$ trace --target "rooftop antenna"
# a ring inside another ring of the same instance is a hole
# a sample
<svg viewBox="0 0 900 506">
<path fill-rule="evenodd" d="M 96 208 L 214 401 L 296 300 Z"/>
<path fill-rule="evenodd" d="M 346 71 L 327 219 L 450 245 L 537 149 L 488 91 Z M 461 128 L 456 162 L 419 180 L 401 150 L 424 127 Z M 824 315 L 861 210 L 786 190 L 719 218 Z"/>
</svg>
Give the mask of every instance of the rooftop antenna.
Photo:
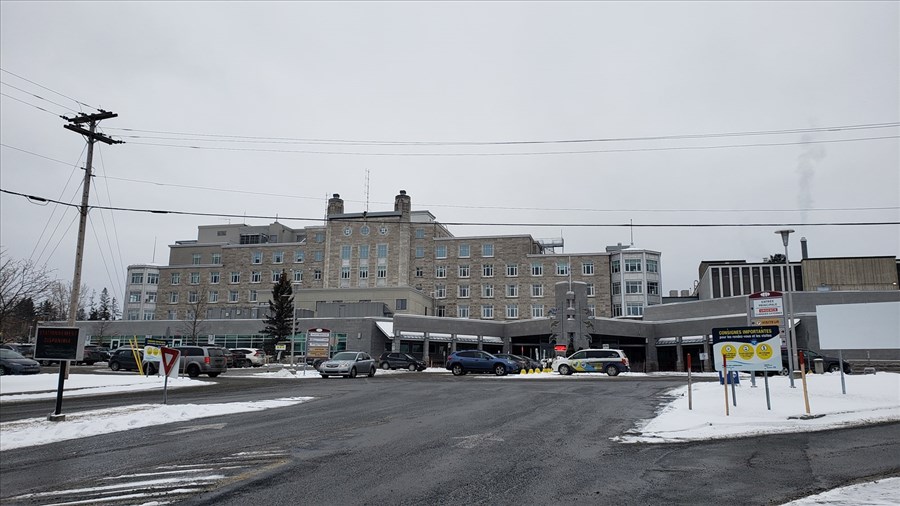
<svg viewBox="0 0 900 506">
<path fill-rule="evenodd" d="M 630 246 L 634 247 L 633 232 L 633 221 L 634 220 L 630 219 Z"/>
<path fill-rule="evenodd" d="M 154 242 L 152 254 L 152 259 L 151 263 L 155 263 L 155 256 L 157 244 L 157 238 L 155 235 L 154 240 Z"/>
<path fill-rule="evenodd" d="M 370 176 L 370 171 L 367 167 L 366 169 L 365 188 L 365 192 L 366 202 L 365 209 L 366 213 L 368 213 L 369 207 L 369 195 L 370 181 L 369 174 Z"/>
</svg>

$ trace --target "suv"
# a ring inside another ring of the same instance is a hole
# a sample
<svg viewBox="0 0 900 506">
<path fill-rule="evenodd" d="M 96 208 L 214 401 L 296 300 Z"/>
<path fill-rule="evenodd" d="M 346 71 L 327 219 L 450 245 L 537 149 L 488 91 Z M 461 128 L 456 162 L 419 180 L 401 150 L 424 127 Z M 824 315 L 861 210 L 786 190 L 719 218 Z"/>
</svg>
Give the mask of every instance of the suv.
<svg viewBox="0 0 900 506">
<path fill-rule="evenodd" d="M 99 351 L 95 347 L 89 346 L 85 346 L 84 348 L 82 360 L 81 361 L 73 362 L 75 364 L 84 364 L 89 366 L 95 364 L 93 363 L 104 361 L 103 357 Z"/>
<path fill-rule="evenodd" d="M 112 371 L 127 370 L 138 370 L 138 366 L 135 360 L 133 349 L 129 347 L 121 347 L 113 351 L 108 361 L 108 366 Z M 152 374 L 153 368 L 152 364 L 143 360 L 143 348 L 137 348 L 138 355 L 142 360 L 142 367 L 146 374 Z"/>
<path fill-rule="evenodd" d="M 253 367 L 259 367 L 265 364 L 266 360 L 266 356 L 263 351 L 255 348 L 235 348 L 234 351 L 245 352 L 246 358 Z"/>
<path fill-rule="evenodd" d="M 622 372 L 630 371 L 628 359 L 622 350 L 614 349 L 585 349 L 577 352 L 568 357 L 558 357 L 552 361 L 551 369 L 558 372 L 562 375 L 570 375 L 575 372 L 604 372 L 610 376 L 615 376 Z"/>
<path fill-rule="evenodd" d="M 517 373 L 522 369 L 518 362 L 504 358 L 501 358 L 480 350 L 465 350 L 452 353 L 448 356 L 447 361 L 446 368 L 452 372 L 454 376 L 460 376 L 470 372 L 476 372 L 493 373 L 498 376 L 502 376 L 511 373 Z"/>
<path fill-rule="evenodd" d="M 814 351 L 803 349 L 799 349 L 803 353 L 806 371 L 808 373 L 814 373 L 814 359 L 822 359 L 824 363 L 824 372 L 840 372 L 841 368 L 841 363 L 840 358 L 824 356 Z M 788 358 L 787 349 L 782 349 L 782 362 L 783 366 L 780 374 L 784 376 L 788 375 L 788 367 L 787 369 Z M 851 365 L 844 359 L 843 366 L 844 374 L 851 374 Z M 798 364 L 799 366 L 799 357 Z"/>
<path fill-rule="evenodd" d="M 35 345 L 26 343 L 5 343 L 1 345 L 0 344 L 0 348 L 7 349 L 14 351 L 20 354 L 26 358 L 33 359 L 34 355 L 34 351 Z"/>
<path fill-rule="evenodd" d="M 425 362 L 405 353 L 393 352 L 383 352 L 379 359 L 379 367 L 385 370 L 402 368 L 411 371 L 424 371 L 427 367 Z"/>
<path fill-rule="evenodd" d="M 193 378 L 197 377 L 201 374 L 206 374 L 212 378 L 216 377 L 221 373 L 227 371 L 226 358 L 226 350 L 220 347 L 200 346 L 181 346 L 175 348 L 180 351 L 180 371 L 186 373 L 189 377 Z"/>
</svg>

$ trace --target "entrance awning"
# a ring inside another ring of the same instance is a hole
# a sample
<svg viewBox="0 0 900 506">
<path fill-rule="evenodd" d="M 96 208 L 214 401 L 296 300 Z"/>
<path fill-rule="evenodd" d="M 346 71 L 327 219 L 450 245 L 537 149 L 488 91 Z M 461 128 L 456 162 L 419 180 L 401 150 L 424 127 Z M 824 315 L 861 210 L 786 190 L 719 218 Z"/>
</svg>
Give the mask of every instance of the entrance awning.
<svg viewBox="0 0 900 506">
<path fill-rule="evenodd" d="M 400 331 L 399 337 L 401 340 L 424 341 L 425 336 L 425 332 Z M 393 322 L 376 322 L 377 327 L 382 331 L 387 338 L 392 339 L 397 337 L 394 331 Z M 453 339 L 452 334 L 442 333 L 428 333 L 428 341 L 451 342 Z M 459 334 L 455 336 L 457 342 L 478 343 L 478 336 L 472 335 L 463 335 Z M 482 342 L 489 344 L 503 344 L 502 338 L 493 336 L 482 336 Z"/>
</svg>

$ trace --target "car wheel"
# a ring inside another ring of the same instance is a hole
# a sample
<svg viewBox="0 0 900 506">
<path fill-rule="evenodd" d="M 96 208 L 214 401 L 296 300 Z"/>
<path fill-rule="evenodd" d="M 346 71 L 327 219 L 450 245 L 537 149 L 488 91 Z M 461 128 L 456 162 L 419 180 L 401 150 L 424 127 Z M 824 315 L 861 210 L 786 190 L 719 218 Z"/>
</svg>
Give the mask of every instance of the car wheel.
<svg viewBox="0 0 900 506">
<path fill-rule="evenodd" d="M 187 370 L 187 373 L 189 377 L 194 378 L 198 377 L 200 375 L 200 371 L 199 367 L 195 365 L 191 365 Z"/>
<path fill-rule="evenodd" d="M 416 365 L 414 364 L 409 364 L 408 369 L 411 372 L 415 372 L 417 369 Z"/>
<path fill-rule="evenodd" d="M 208 375 L 210 378 L 214 378 L 218 376 L 219 376 L 220 373 L 218 372 L 211 372 L 213 373 L 208 373 Z"/>
<path fill-rule="evenodd" d="M 323 374 L 321 374 L 321 377 L 326 379 L 329 378 L 329 375 Z"/>
<path fill-rule="evenodd" d="M 840 371 L 840 366 L 837 364 L 832 364 L 827 371 L 831 373 L 838 372 Z"/>
<path fill-rule="evenodd" d="M 117 362 L 111 362 L 109 365 L 110 369 L 113 371 L 118 371 L 121 369 L 121 365 Z"/>
<path fill-rule="evenodd" d="M 573 372 L 570 366 L 566 364 L 562 364 L 559 368 L 559 373 L 562 375 L 571 375 Z"/>
<path fill-rule="evenodd" d="M 0 375 L 5 375 L 9 374 L 8 369 L 7 371 L 6 367 L 0 366 Z"/>
<path fill-rule="evenodd" d="M 460 376 L 464 374 L 466 372 L 465 371 L 461 364 L 454 364 L 451 369 L 452 374 L 456 376 Z"/>
<path fill-rule="evenodd" d="M 357 375 L 357 371 L 355 367 L 352 367 L 348 375 L 349 378 L 355 378 Z"/>
<path fill-rule="evenodd" d="M 390 365 L 388 362 L 384 362 L 381 364 L 381 368 L 385 370 L 389 370 L 390 369 Z"/>
<path fill-rule="evenodd" d="M 496 364 L 493 370 L 496 376 L 503 376 L 507 374 L 507 370 L 505 366 L 502 364 Z"/>
<path fill-rule="evenodd" d="M 377 368 L 373 365 L 370 369 L 368 375 L 369 378 L 374 377 L 375 373 Z"/>
<path fill-rule="evenodd" d="M 610 376 L 617 376 L 619 373 L 619 369 L 614 365 L 608 365 L 606 369 L 606 373 Z"/>
</svg>

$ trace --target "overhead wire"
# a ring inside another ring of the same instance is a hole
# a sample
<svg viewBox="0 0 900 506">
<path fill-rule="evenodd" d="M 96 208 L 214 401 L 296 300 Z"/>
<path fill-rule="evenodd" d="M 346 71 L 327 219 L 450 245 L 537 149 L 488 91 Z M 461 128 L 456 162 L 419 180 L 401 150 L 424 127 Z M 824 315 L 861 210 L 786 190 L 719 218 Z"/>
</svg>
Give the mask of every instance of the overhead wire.
<svg viewBox="0 0 900 506">
<path fill-rule="evenodd" d="M 30 95 L 34 97 L 52 104 L 67 110 L 74 112 L 80 112 L 77 110 L 69 107 L 58 103 L 36 94 L 15 86 L 0 80 L 0 84 Z"/>
<path fill-rule="evenodd" d="M 0 92 L 0 96 L 3 96 L 14 100 L 34 108 L 50 114 L 56 117 L 60 117 L 60 114 L 48 110 L 36 105 L 30 103 L 2 92 Z"/>
<path fill-rule="evenodd" d="M 56 226 L 51 234 L 47 239 L 47 242 L 42 249 L 40 254 L 36 260 L 34 257 L 34 253 L 43 240 L 44 236 L 54 217 L 59 206 L 54 206 L 29 257 L 34 263 L 39 263 L 47 247 L 52 240 L 62 221 L 63 216 L 60 216 Z M 87 145 L 85 145 L 74 165 L 67 162 L 61 162 L 72 167 L 69 177 L 61 190 L 57 198 L 61 200 L 72 181 L 73 177 L 77 172 L 77 170 L 85 153 Z M 80 187 L 80 183 L 75 189 L 71 198 L 70 202 L 74 200 L 77 191 Z M 64 214 L 64 209 L 60 211 Z"/>
<path fill-rule="evenodd" d="M 109 212 L 111 223 L 112 221 L 112 233 L 114 237 L 111 237 L 106 221 L 105 214 L 107 213 L 100 212 L 100 217 L 103 227 L 104 233 L 115 273 L 123 280 L 126 274 L 125 264 L 122 258 L 121 247 L 115 222 L 115 213 Z M 97 146 L 98 157 L 100 161 L 99 168 L 101 173 L 105 175 L 105 166 L 103 162 L 103 151 L 101 147 Z M 108 184 L 104 184 L 107 200 L 110 206 L 113 204 Z M 98 202 L 102 202 L 100 189 L 98 187 L 97 196 Z M 114 295 L 118 293 L 117 288 L 118 285 L 114 285 Z M 116 245 L 116 250 L 113 249 L 113 241 Z M 118 250 L 118 257 L 115 255 Z"/>
<path fill-rule="evenodd" d="M 99 109 L 84 102 L 75 99 L 31 80 L 20 75 L 7 70 L 0 67 L 0 71 L 11 75 L 16 77 L 22 80 L 30 83 L 43 89 L 51 92 L 62 97 L 70 100 L 76 103 L 80 106 L 88 107 L 95 110 L 99 110 Z"/>
</svg>

